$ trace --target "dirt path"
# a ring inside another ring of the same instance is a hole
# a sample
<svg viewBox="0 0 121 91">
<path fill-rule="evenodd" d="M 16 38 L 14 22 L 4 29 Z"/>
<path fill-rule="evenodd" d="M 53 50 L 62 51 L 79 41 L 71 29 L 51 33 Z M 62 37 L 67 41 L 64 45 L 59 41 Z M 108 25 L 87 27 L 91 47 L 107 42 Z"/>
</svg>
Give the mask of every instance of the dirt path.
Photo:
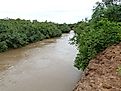
<svg viewBox="0 0 121 91">
<path fill-rule="evenodd" d="M 75 91 L 121 91 L 121 75 L 119 71 L 118 71 L 121 66 L 121 44 L 117 44 L 119 45 L 115 45 L 108 48 L 97 56 L 96 58 L 90 61 L 89 65 L 85 71 L 83 75 L 84 75 L 78 83 L 74 90 Z"/>
</svg>

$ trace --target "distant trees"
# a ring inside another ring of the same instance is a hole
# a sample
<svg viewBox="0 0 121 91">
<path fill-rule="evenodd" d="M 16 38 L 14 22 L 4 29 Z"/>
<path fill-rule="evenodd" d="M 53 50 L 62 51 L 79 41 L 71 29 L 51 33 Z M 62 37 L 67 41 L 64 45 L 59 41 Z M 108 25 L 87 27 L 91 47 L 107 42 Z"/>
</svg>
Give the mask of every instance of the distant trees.
<svg viewBox="0 0 121 91">
<path fill-rule="evenodd" d="M 68 24 L 64 23 L 62 24 L 58 24 L 58 28 L 64 33 L 68 33 L 71 29 Z"/>
<path fill-rule="evenodd" d="M 24 46 L 30 43 L 45 39 L 54 37 L 58 37 L 62 35 L 62 33 L 69 32 L 70 30 L 69 26 L 66 24 L 58 24 L 50 22 L 38 22 L 37 20 L 33 20 L 32 22 L 29 20 L 22 20 L 18 18 L 19 19 L 11 19 L 7 18 L 9 19 L 0 19 L 0 52 L 2 52 L 8 50 L 10 48 L 16 48 Z M 66 30 L 63 30 L 64 29 Z"/>
</svg>

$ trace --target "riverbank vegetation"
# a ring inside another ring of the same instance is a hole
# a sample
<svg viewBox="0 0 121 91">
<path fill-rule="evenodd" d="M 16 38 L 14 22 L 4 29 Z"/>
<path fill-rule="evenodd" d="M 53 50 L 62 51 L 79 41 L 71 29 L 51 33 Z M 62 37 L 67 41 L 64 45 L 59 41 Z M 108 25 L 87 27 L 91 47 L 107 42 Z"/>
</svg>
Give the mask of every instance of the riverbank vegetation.
<svg viewBox="0 0 121 91">
<path fill-rule="evenodd" d="M 78 46 L 78 49 L 79 51 L 76 58 L 74 66 L 78 68 L 78 69 L 82 69 L 84 70 L 87 66 L 89 62 L 92 58 L 96 57 L 97 54 L 101 52 L 108 47 L 114 44 L 118 44 L 121 40 L 121 3 L 120 5 L 121 1 L 119 0 L 102 0 L 102 2 L 98 2 L 96 3 L 97 5 L 94 9 L 93 11 L 92 18 L 89 20 L 82 21 L 76 24 L 74 28 L 75 32 L 75 36 L 72 39 L 73 43 Z"/>
<path fill-rule="evenodd" d="M 70 31 L 70 29 L 68 25 L 64 23 L 65 24 L 58 24 L 51 22 L 46 22 L 48 21 L 43 22 L 39 22 L 36 20 L 31 21 L 29 20 L 14 19 L 10 19 L 9 18 L 5 19 L 0 19 L 0 52 L 6 51 L 7 50 L 11 48 L 18 48 L 26 45 L 30 43 L 31 43 L 45 39 L 56 37 L 58 37 L 62 35 L 62 33 L 66 33 Z"/>
</svg>

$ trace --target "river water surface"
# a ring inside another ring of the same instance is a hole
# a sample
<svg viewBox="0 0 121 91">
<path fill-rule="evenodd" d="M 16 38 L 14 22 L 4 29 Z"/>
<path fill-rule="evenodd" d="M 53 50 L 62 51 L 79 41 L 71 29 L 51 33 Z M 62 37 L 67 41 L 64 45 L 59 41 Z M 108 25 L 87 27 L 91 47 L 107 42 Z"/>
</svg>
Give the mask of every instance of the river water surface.
<svg viewBox="0 0 121 91">
<path fill-rule="evenodd" d="M 69 33 L 71 34 L 63 34 L 62 37 L 59 38 L 49 39 L 28 45 L 25 47 L 8 51 L 0 54 L 0 91 L 72 91 L 73 88 L 77 81 L 79 80 L 81 72 L 74 68 L 73 65 L 74 60 L 77 52 L 76 47 L 73 46 L 69 44 L 69 38 L 73 36 L 73 32 Z"/>
</svg>

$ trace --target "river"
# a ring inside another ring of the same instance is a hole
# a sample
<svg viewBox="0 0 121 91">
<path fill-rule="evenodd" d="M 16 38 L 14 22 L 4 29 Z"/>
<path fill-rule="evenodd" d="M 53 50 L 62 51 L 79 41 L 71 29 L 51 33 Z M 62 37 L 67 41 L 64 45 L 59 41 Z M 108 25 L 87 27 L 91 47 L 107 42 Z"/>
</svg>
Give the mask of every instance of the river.
<svg viewBox="0 0 121 91">
<path fill-rule="evenodd" d="M 77 70 L 77 69 L 73 67 L 74 60 L 77 52 L 76 47 L 69 44 L 69 37 L 70 39 L 73 35 L 73 32 L 68 33 L 70 34 L 63 34 L 62 37 L 58 38 L 48 39 L 34 43 L 28 45 L 22 48 L 11 50 L 8 51 L 0 54 L 0 91 L 72 91 L 77 81 L 79 80 L 81 72 Z"/>
</svg>

